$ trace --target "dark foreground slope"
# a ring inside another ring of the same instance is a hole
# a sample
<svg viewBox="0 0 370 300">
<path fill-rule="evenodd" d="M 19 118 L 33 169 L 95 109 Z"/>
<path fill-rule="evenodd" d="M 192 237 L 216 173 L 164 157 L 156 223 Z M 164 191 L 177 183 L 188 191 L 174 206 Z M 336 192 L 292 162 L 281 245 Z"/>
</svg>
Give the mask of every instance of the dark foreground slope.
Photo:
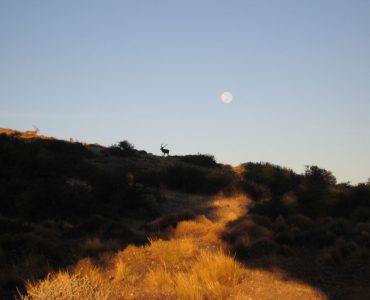
<svg viewBox="0 0 370 300">
<path fill-rule="evenodd" d="M 45 276 L 48 272 L 62 268 L 85 256 L 98 257 L 101 253 L 121 249 L 128 244 L 143 244 L 147 242 L 150 226 L 144 226 L 163 214 L 163 204 L 167 194 L 165 190 L 169 188 L 188 193 L 213 194 L 221 191 L 232 191 L 233 175 L 232 169 L 216 164 L 212 156 L 201 155 L 164 158 L 148 154 L 144 151 L 137 151 L 127 142 L 107 148 L 96 145 L 87 145 L 53 139 L 33 137 L 26 139 L 18 134 L 0 134 L 0 281 L 1 299 L 9 297 L 14 294 L 16 286 L 22 289 L 25 280 L 32 280 Z M 178 219 L 184 219 L 193 217 L 192 213 L 185 213 L 181 216 L 172 216 L 166 221 L 175 224 Z"/>
</svg>

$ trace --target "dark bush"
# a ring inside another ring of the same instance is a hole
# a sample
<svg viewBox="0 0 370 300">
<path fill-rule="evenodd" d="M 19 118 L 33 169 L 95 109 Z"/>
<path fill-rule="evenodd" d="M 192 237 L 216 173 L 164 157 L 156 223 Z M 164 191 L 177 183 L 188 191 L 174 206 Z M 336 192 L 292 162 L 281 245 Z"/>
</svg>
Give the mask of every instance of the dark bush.
<svg viewBox="0 0 370 300">
<path fill-rule="evenodd" d="M 209 154 L 198 154 L 196 155 L 190 155 L 178 156 L 174 156 L 177 158 L 181 161 L 184 162 L 198 166 L 210 168 L 213 168 L 218 166 L 214 156 Z"/>
<path fill-rule="evenodd" d="M 253 221 L 257 224 L 265 227 L 271 229 L 273 227 L 273 223 L 270 218 L 267 217 L 267 216 L 255 214 L 251 214 L 250 216 Z"/>
<path fill-rule="evenodd" d="M 184 212 L 169 214 L 158 218 L 154 220 L 147 224 L 146 223 L 146 228 L 152 231 L 156 231 L 158 232 L 162 231 L 171 226 L 172 227 L 176 227 L 177 223 L 182 222 L 180 221 L 190 220 L 194 219 L 197 216 L 191 211 L 184 211 Z"/>
<path fill-rule="evenodd" d="M 257 240 L 250 244 L 245 244 L 241 241 L 237 243 L 236 244 L 233 249 L 237 252 L 238 257 L 247 258 L 256 258 L 260 257 L 267 256 L 275 252 L 277 248 L 277 246 L 274 242 L 274 241 L 268 238 L 260 238 L 262 239 L 257 239 Z"/>
<path fill-rule="evenodd" d="M 206 168 L 195 167 L 180 163 L 176 163 L 163 170 L 160 176 L 161 180 L 160 182 L 170 188 L 190 193 L 213 194 L 223 191 L 227 192 L 228 190 L 232 189 L 233 178 L 231 174 L 224 170 L 218 169 L 209 170 Z"/>
<path fill-rule="evenodd" d="M 137 152 L 132 144 L 126 140 L 118 142 L 118 143 L 111 146 L 106 149 L 106 152 L 111 155 L 117 156 L 121 156 L 126 157 L 135 156 Z"/>
<path fill-rule="evenodd" d="M 248 163 L 243 165 L 244 170 L 243 175 L 244 180 L 245 184 L 245 188 L 246 192 L 249 192 L 248 189 L 252 182 L 256 184 L 261 185 L 268 189 L 273 195 L 281 195 L 294 189 L 302 180 L 302 176 L 296 174 L 291 170 L 267 163 Z"/>
</svg>

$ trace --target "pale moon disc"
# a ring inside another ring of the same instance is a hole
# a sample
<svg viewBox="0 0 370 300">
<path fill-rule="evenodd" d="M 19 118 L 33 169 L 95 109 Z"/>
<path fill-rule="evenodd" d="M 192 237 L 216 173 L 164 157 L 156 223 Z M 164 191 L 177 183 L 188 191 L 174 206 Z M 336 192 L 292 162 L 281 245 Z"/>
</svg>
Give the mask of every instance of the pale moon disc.
<svg viewBox="0 0 370 300">
<path fill-rule="evenodd" d="M 226 91 L 222 93 L 220 99 L 221 97 L 221 101 L 224 103 L 229 103 L 233 100 L 233 96 L 231 92 L 227 91 Z"/>
</svg>

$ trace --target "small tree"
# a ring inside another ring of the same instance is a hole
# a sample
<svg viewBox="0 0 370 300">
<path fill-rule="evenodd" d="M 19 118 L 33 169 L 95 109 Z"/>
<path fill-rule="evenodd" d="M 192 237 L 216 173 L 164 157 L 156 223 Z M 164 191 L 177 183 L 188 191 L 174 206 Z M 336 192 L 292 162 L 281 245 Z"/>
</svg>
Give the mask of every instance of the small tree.
<svg viewBox="0 0 370 300">
<path fill-rule="evenodd" d="M 124 140 L 119 142 L 118 143 L 113 145 L 108 148 L 108 153 L 112 155 L 121 156 L 131 156 L 135 155 L 135 150 L 136 152 L 134 145 L 127 141 L 128 140 Z"/>
<path fill-rule="evenodd" d="M 320 189 L 335 185 L 336 183 L 336 179 L 333 174 L 329 171 L 320 168 L 316 166 L 306 166 L 305 175 L 308 181 L 311 186 L 312 187 Z"/>
<path fill-rule="evenodd" d="M 126 152 L 133 152 L 135 149 L 134 145 L 127 141 L 128 140 L 125 140 L 118 142 L 118 147 L 122 150 Z"/>
</svg>

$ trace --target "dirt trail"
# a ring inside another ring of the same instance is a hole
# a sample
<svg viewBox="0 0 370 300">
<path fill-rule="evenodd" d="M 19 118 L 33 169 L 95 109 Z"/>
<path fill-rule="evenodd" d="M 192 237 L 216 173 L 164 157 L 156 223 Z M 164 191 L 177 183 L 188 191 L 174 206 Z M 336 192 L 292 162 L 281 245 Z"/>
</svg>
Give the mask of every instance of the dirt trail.
<svg viewBox="0 0 370 300">
<path fill-rule="evenodd" d="M 211 206 L 214 210 L 212 211 L 210 216 L 213 221 L 221 224 L 225 225 L 229 222 L 233 221 L 242 216 L 246 214 L 247 210 L 247 206 L 250 202 L 250 199 L 242 195 L 238 196 L 230 197 L 222 197 L 216 198 L 211 201 Z"/>
<path fill-rule="evenodd" d="M 228 223 L 246 215 L 248 206 L 250 199 L 243 195 L 229 197 L 218 197 L 209 200 L 206 206 L 209 212 L 205 214 L 207 219 L 206 221 L 202 215 L 193 221 L 184 221 L 179 223 L 174 231 L 173 238 L 185 237 L 191 237 L 200 247 L 205 248 L 209 251 L 213 251 L 219 247 L 229 254 L 228 246 L 222 240 L 221 235 L 226 229 Z M 280 270 L 272 270 L 268 271 L 248 268 L 243 266 L 244 271 L 248 274 L 238 288 L 239 292 L 226 298 L 229 299 L 293 299 L 326 299 L 325 295 L 314 288 L 302 283 L 289 279 L 285 273 Z M 203 227 L 207 227 L 206 231 Z"/>
<path fill-rule="evenodd" d="M 290 299 L 326 299 L 322 293 L 307 285 L 288 279 L 285 274 L 277 270 L 268 271 L 248 268 L 239 263 L 229 252 L 227 246 L 221 239 L 221 235 L 226 228 L 227 223 L 245 215 L 249 199 L 244 196 L 206 198 L 198 197 L 192 199 L 188 198 L 182 208 L 196 208 L 200 213 L 195 219 L 179 222 L 176 227 L 169 230 L 169 240 L 158 239 L 143 247 L 130 246 L 107 259 L 107 263 L 103 266 L 97 267 L 90 259 L 84 259 L 77 264 L 74 270 L 68 273 L 61 272 L 38 283 L 28 286 L 28 292 L 34 300 L 59 299 L 159 299 L 181 299 L 185 300 L 218 299 L 243 299 L 247 300 Z"/>
<path fill-rule="evenodd" d="M 228 223 L 246 215 L 250 199 L 244 195 L 236 195 L 238 196 L 226 197 L 222 196 L 210 199 L 204 206 L 206 214 L 198 216 L 195 220 L 179 222 L 173 231 L 171 237 L 172 239 L 187 238 L 191 238 L 194 244 L 203 250 L 210 252 L 214 252 L 222 249 L 223 252 L 230 253 L 228 247 L 222 239 L 221 236 L 226 229 Z M 226 299 L 294 299 L 326 299 L 325 295 L 309 285 L 289 279 L 287 275 L 281 270 L 273 269 L 269 271 L 256 269 L 252 269 L 242 266 L 244 272 L 247 274 L 237 288 L 238 292 L 230 294 Z M 197 202 L 203 200 L 197 198 Z"/>
</svg>

